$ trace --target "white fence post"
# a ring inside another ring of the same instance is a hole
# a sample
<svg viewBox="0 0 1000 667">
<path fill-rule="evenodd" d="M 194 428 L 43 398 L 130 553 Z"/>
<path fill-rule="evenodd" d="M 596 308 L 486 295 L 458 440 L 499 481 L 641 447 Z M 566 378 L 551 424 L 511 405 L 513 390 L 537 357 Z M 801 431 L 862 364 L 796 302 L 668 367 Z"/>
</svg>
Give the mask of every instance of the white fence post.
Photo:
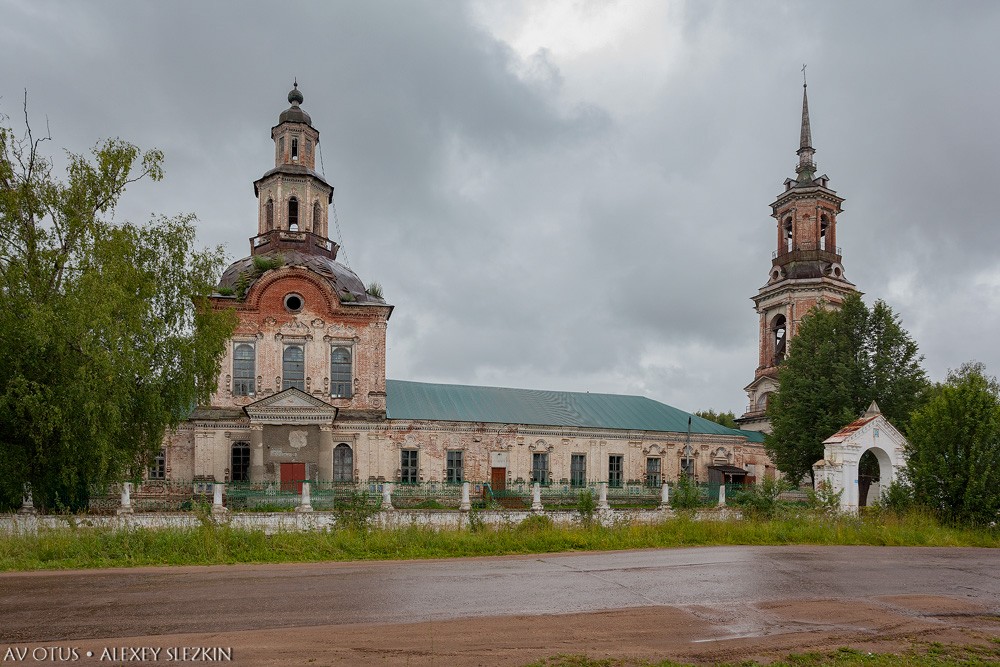
<svg viewBox="0 0 1000 667">
<path fill-rule="evenodd" d="M 382 510 L 386 511 L 390 511 L 394 509 L 392 503 L 391 492 L 392 494 L 392 483 L 388 482 L 383 483 L 382 496 Z"/>
<path fill-rule="evenodd" d="M 460 511 L 471 511 L 470 487 L 470 483 L 468 481 L 464 481 L 462 487 L 462 494 L 461 498 Z"/>
<path fill-rule="evenodd" d="M 719 494 L 718 507 L 726 507 L 726 487 L 725 483 L 721 483 L 719 487 Z"/>
<path fill-rule="evenodd" d="M 606 511 L 610 509 L 607 492 L 608 486 L 608 482 L 600 482 L 599 487 L 598 510 Z"/>
<path fill-rule="evenodd" d="M 302 490 L 300 504 L 296 509 L 297 512 L 312 512 L 311 500 L 310 483 L 308 482 L 302 482 Z"/>
<path fill-rule="evenodd" d="M 531 510 L 534 512 L 540 512 L 543 510 L 543 506 L 541 502 L 541 488 L 539 482 L 535 482 L 533 485 Z"/>
<path fill-rule="evenodd" d="M 125 515 L 134 513 L 131 504 L 131 500 L 130 496 L 131 492 L 131 482 L 124 482 L 121 487 L 120 504 L 120 508 L 116 511 L 120 515 Z"/>
<path fill-rule="evenodd" d="M 660 510 L 664 510 L 669 509 L 669 487 L 667 482 L 663 482 L 661 488 L 661 496 L 659 508 Z"/>
</svg>

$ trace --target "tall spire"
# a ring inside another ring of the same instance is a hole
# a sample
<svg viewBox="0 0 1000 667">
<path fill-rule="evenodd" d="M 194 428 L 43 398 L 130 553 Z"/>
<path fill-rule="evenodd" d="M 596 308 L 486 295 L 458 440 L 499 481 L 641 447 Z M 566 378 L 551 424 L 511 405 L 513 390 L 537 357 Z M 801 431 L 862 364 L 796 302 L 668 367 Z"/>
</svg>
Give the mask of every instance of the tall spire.
<svg viewBox="0 0 1000 667">
<path fill-rule="evenodd" d="M 806 64 L 802 66 L 803 77 L 803 92 L 802 115 L 800 135 L 800 147 L 797 152 L 799 162 L 796 170 L 799 184 L 811 184 L 814 178 L 815 170 L 815 165 L 813 160 L 814 150 L 811 144 L 811 131 L 808 106 L 806 74 L 805 74 Z"/>
</svg>

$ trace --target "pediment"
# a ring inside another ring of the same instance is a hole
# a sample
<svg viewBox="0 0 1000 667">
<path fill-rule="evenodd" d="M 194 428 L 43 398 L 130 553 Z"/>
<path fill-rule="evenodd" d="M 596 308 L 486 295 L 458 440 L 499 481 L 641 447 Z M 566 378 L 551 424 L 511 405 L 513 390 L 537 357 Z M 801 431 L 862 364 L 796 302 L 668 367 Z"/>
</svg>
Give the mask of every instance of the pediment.
<svg viewBox="0 0 1000 667">
<path fill-rule="evenodd" d="M 248 405 L 243 409 L 252 422 L 277 423 L 325 423 L 332 422 L 336 417 L 338 412 L 337 408 L 296 388 L 290 388 L 283 391 Z"/>
</svg>

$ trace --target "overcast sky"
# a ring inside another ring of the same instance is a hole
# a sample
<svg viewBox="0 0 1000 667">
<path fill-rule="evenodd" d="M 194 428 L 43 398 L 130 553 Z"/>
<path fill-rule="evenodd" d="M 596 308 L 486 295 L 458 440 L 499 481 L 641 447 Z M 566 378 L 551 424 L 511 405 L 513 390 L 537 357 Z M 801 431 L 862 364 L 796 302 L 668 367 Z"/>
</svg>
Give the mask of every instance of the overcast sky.
<svg viewBox="0 0 1000 667">
<path fill-rule="evenodd" d="M 21 130 L 24 89 L 35 129 L 49 125 L 54 150 L 86 151 L 99 139 L 116 136 L 166 152 L 166 179 L 132 187 L 117 216 L 141 223 L 152 213 L 196 213 L 203 245 L 223 244 L 232 260 L 248 255 L 258 210 L 251 183 L 274 165 L 270 134 L 295 76 L 321 140 L 324 174 L 334 186 L 342 255 L 364 282 L 379 281 L 395 308 L 388 331 L 388 376 L 398 379 L 644 395 L 689 410 L 712 408 L 742 413 L 757 361 L 757 319 L 750 298 L 766 282 L 776 235 L 769 207 L 794 169 L 801 107 L 801 66 L 806 62 L 817 168 L 846 200 L 837 231 L 847 274 L 869 301 L 886 300 L 919 344 L 932 379 L 972 358 L 1000 373 L 1000 231 L 994 202 L 1000 176 L 1000 2 L 540 2 L 61 2 L 0 0 L 0 110 Z"/>
</svg>

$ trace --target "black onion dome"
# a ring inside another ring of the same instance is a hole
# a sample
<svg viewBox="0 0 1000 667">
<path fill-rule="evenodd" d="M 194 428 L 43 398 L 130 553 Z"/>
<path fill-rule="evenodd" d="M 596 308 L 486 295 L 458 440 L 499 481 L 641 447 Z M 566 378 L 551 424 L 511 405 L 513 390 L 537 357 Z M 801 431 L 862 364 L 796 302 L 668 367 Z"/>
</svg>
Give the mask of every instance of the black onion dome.
<svg viewBox="0 0 1000 667">
<path fill-rule="evenodd" d="M 239 260 L 230 265 L 223 274 L 216 291 L 221 293 L 233 290 L 239 297 L 246 293 L 263 274 L 254 262 L 255 257 L 270 260 L 281 258 L 281 267 L 302 267 L 326 280 L 341 301 L 347 303 L 370 303 L 384 305 L 385 301 L 367 293 L 364 283 L 351 269 L 325 256 L 313 254 L 307 254 L 292 250 L 275 250 Z M 352 295 L 345 298 L 345 293 Z"/>
<path fill-rule="evenodd" d="M 302 93 L 297 88 L 297 81 L 288 95 L 288 100 L 290 104 L 295 105 L 300 105 L 304 100 Z"/>
</svg>

